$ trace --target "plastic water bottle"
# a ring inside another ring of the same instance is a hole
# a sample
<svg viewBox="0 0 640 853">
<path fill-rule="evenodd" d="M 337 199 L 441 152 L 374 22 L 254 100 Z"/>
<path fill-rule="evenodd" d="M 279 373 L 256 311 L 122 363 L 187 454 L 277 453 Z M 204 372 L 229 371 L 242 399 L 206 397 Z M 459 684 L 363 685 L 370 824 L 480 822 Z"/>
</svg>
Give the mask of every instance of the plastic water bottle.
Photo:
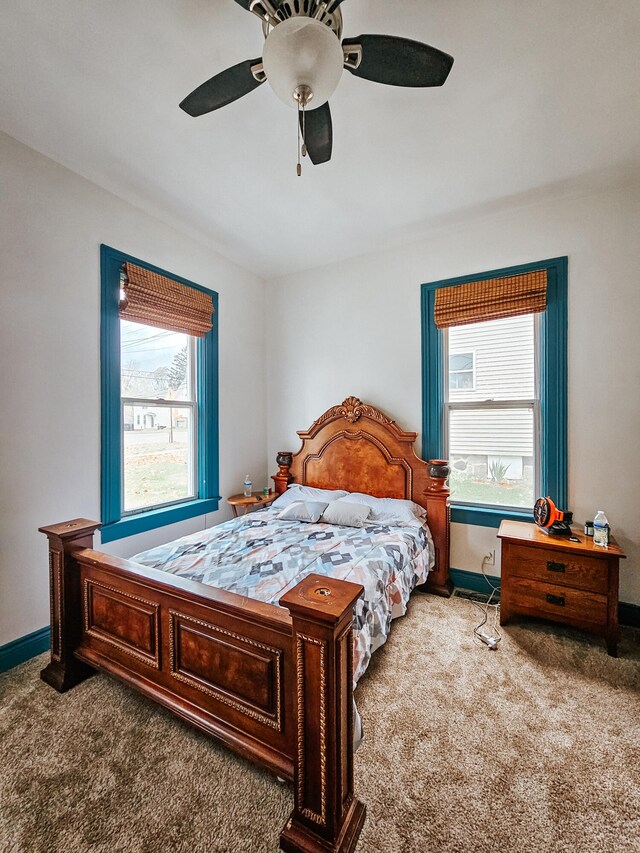
<svg viewBox="0 0 640 853">
<path fill-rule="evenodd" d="M 594 545 L 598 545 L 604 547 L 608 547 L 609 537 L 609 529 L 607 517 L 604 512 L 599 510 L 596 514 L 593 522 L 594 530 L 593 539 Z"/>
<path fill-rule="evenodd" d="M 251 497 L 252 493 L 252 482 L 250 478 L 249 474 L 246 474 L 244 482 L 244 487 L 243 494 L 247 497 Z"/>
</svg>

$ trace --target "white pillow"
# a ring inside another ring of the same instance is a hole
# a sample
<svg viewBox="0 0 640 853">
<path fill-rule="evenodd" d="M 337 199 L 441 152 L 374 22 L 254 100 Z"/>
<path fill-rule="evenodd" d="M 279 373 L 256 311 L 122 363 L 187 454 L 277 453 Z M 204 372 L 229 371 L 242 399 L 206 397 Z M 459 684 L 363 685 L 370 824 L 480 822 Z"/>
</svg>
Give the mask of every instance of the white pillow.
<svg viewBox="0 0 640 853">
<path fill-rule="evenodd" d="M 314 523 L 318 522 L 328 505 L 326 502 L 295 501 L 286 507 L 279 513 L 278 518 L 284 520 L 290 520 L 310 523 Z"/>
<path fill-rule="evenodd" d="M 385 498 L 377 498 L 370 495 L 359 493 L 350 493 L 347 497 L 338 500 L 356 504 L 365 505 L 371 508 L 370 520 L 389 525 L 400 524 L 413 521 L 417 518 L 422 519 L 426 517 L 426 510 L 412 501 L 399 499 Z"/>
<path fill-rule="evenodd" d="M 359 528 L 363 526 L 371 511 L 369 507 L 362 504 L 353 503 L 349 503 L 347 499 L 342 500 L 337 500 L 329 503 L 321 518 L 321 522 L 342 526 L 357 527 Z"/>
<path fill-rule="evenodd" d="M 276 508 L 283 509 L 295 501 L 313 501 L 329 503 L 349 494 L 344 490 L 328 490 L 305 486 L 298 484 L 291 484 L 286 491 L 271 504 L 272 508 Z"/>
</svg>

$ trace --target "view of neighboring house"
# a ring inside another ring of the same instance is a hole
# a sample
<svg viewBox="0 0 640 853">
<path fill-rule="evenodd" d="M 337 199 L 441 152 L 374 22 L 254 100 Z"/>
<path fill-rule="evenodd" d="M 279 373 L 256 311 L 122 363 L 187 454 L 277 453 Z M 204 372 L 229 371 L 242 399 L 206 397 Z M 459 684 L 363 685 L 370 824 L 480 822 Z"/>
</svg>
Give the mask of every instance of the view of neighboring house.
<svg viewBox="0 0 640 853">
<path fill-rule="evenodd" d="M 187 428 L 188 421 L 179 409 L 154 407 L 139 404 L 124 406 L 123 421 L 123 427 L 125 431 L 149 430 L 157 430 L 166 429 L 172 427 L 178 430 Z M 165 399 L 171 399 L 170 395 L 165 395 Z"/>
<path fill-rule="evenodd" d="M 511 505 L 531 505 L 536 477 L 535 467 L 538 407 L 536 396 L 536 322 L 534 314 L 454 327 L 448 330 L 449 367 L 448 380 L 449 455 L 454 492 L 463 500 L 465 496 L 459 490 L 469 488 L 470 483 L 493 482 L 511 486 Z"/>
<path fill-rule="evenodd" d="M 125 432 L 147 430 L 183 430 L 188 428 L 188 414 L 183 408 L 190 399 L 191 384 L 190 369 L 191 352 L 188 336 L 130 322 L 124 321 L 122 335 L 122 364 L 123 428 Z M 179 402 L 180 407 L 169 405 L 170 401 Z"/>
</svg>

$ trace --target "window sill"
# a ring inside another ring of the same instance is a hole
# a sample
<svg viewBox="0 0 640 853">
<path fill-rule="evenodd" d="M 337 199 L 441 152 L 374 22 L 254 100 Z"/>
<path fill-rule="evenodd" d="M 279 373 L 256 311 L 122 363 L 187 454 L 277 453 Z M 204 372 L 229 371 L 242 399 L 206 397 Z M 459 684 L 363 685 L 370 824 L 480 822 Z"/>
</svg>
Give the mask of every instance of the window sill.
<svg viewBox="0 0 640 853">
<path fill-rule="evenodd" d="M 137 534 L 213 512 L 218 510 L 220 497 L 208 499 L 200 499 L 169 507 L 139 513 L 101 527 L 101 540 L 103 544 L 121 539 Z"/>
<path fill-rule="evenodd" d="M 452 502 L 451 511 L 451 522 L 456 523 L 496 528 L 500 526 L 501 521 L 505 519 L 509 520 L 529 522 L 533 522 L 533 515 L 531 510 L 510 510 L 499 507 L 492 508 L 467 506 L 456 505 Z"/>
</svg>

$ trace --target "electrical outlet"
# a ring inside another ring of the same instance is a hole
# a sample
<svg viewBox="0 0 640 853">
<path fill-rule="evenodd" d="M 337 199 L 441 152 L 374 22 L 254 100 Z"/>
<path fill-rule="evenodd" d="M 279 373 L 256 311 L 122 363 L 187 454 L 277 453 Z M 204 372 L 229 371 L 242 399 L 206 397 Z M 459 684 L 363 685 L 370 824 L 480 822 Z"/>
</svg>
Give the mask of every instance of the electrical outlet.
<svg viewBox="0 0 640 853">
<path fill-rule="evenodd" d="M 485 556 L 485 565 L 495 566 L 496 553 L 495 549 L 488 552 Z"/>
</svg>

